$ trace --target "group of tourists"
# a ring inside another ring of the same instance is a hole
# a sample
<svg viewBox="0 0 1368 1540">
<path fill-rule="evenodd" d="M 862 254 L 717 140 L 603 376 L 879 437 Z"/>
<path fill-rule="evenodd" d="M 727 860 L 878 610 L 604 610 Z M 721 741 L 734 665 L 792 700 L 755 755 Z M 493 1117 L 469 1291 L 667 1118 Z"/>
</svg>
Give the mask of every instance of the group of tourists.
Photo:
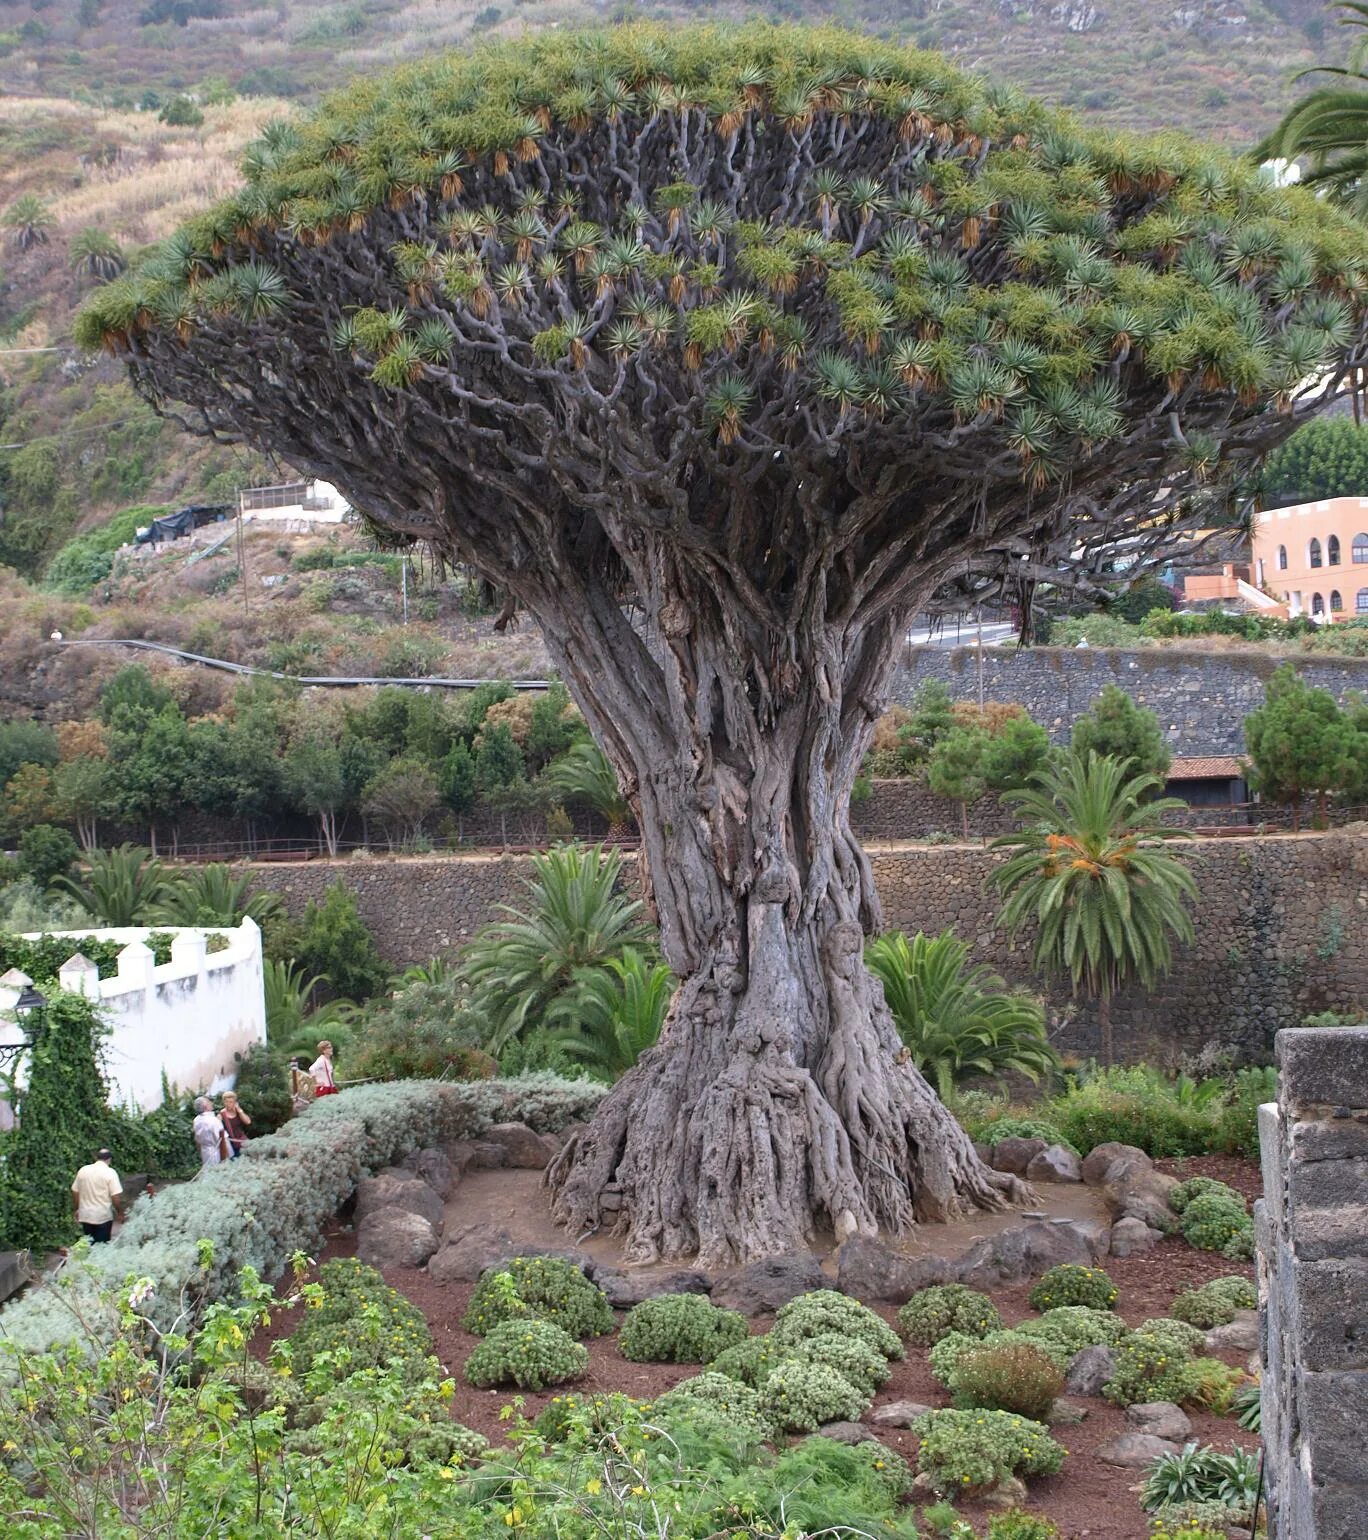
<svg viewBox="0 0 1368 1540">
<path fill-rule="evenodd" d="M 78 1170 L 71 1186 L 76 1220 L 93 1244 L 110 1240 L 114 1222 L 123 1218 L 122 1185 L 108 1148 L 101 1148 L 92 1161 Z M 211 1097 L 202 1095 L 194 1101 L 195 1116 L 191 1129 L 203 1169 L 240 1157 L 253 1120 L 234 1091 L 223 1092 L 217 1110 Z M 325 1039 L 317 1045 L 318 1057 L 306 1072 L 299 1068 L 298 1061 L 291 1061 L 290 1087 L 294 1111 L 301 1111 L 313 1098 L 336 1094 L 338 1088 L 332 1060 L 333 1044 Z"/>
</svg>

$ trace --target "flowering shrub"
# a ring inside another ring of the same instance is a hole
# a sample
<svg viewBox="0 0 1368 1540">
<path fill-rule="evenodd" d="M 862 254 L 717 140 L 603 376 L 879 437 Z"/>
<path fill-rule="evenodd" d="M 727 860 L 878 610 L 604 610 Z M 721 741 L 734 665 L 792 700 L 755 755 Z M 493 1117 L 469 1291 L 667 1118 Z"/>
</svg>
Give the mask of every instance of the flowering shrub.
<svg viewBox="0 0 1368 1540">
<path fill-rule="evenodd" d="M 750 1337 L 720 1353 L 709 1365 L 711 1372 L 725 1375 L 753 1388 L 761 1387 L 776 1363 L 787 1354 L 774 1344 L 769 1333 Z"/>
<path fill-rule="evenodd" d="M 629 1312 L 622 1326 L 618 1346 L 625 1357 L 635 1361 L 709 1363 L 720 1353 L 740 1343 L 748 1334 L 748 1323 L 739 1312 L 719 1309 L 701 1294 L 670 1294 L 642 1301 Z"/>
<path fill-rule="evenodd" d="M 639 1423 L 650 1404 L 617 1392 L 583 1396 L 572 1394 L 554 1396 L 533 1423 L 535 1430 L 548 1443 L 591 1442 L 612 1434 L 619 1428 Z"/>
<path fill-rule="evenodd" d="M 1243 1199 L 1236 1189 L 1214 1178 L 1197 1176 L 1179 1183 L 1169 1194 L 1169 1205 L 1176 1213 L 1183 1214 L 1194 1200 L 1202 1196 L 1215 1195 L 1235 1201 L 1243 1207 Z"/>
<path fill-rule="evenodd" d="M 1082 1152 L 1066 1138 L 1057 1125 L 1046 1120 L 1026 1117 L 1001 1116 L 976 1126 L 973 1137 L 978 1141 L 993 1145 L 1009 1138 L 1042 1139 L 1049 1145 L 1059 1145 L 1080 1156 Z"/>
<path fill-rule="evenodd" d="M 1104 1269 L 1073 1264 L 1063 1264 L 1047 1270 L 1030 1291 L 1029 1302 L 1033 1308 L 1042 1311 L 1068 1306 L 1084 1306 L 1099 1310 L 1113 1309 L 1119 1293 Z"/>
<path fill-rule="evenodd" d="M 319 1290 L 288 1340 L 288 1363 L 292 1375 L 299 1380 L 307 1379 L 321 1355 L 331 1355 L 329 1361 L 341 1374 L 387 1365 L 409 1381 L 431 1376 L 436 1369 L 433 1341 L 424 1315 L 398 1292 L 386 1285 L 378 1271 L 353 1259 L 338 1259 L 324 1264 L 319 1273 Z"/>
<path fill-rule="evenodd" d="M 1181 1403 L 1190 1398 L 1193 1387 L 1190 1352 L 1176 1346 L 1171 1337 L 1138 1329 L 1113 1348 L 1115 1367 L 1112 1379 L 1104 1386 L 1103 1394 L 1107 1399 L 1124 1406 L 1162 1401 Z"/>
<path fill-rule="evenodd" d="M 1129 1328 L 1123 1320 L 1112 1311 L 1078 1305 L 1051 1308 L 1038 1318 L 1021 1323 L 1012 1329 L 1023 1337 L 1055 1343 L 1076 1353 L 1089 1346 L 1113 1344 L 1125 1336 Z"/>
<path fill-rule="evenodd" d="M 937 1410 L 918 1418 L 912 1428 L 919 1439 L 918 1468 L 942 1494 L 965 1494 L 994 1487 L 1011 1475 L 1027 1478 L 1059 1471 L 1066 1453 L 1041 1423 L 1003 1411 Z"/>
<path fill-rule="evenodd" d="M 957 1375 L 960 1363 L 969 1354 L 979 1350 L 1021 1346 L 1035 1350 L 1049 1359 L 1061 1373 L 1066 1372 L 1074 1350 L 1049 1338 L 1025 1336 L 1015 1329 L 1004 1329 L 981 1339 L 953 1332 L 930 1349 L 928 1360 L 932 1375 L 940 1384 L 953 1393 L 958 1388 Z"/>
<path fill-rule="evenodd" d="M 993 1516 L 989 1521 L 985 1540 L 1061 1540 L 1061 1533 L 1056 1525 L 1048 1519 L 1030 1514 L 1021 1509 L 1012 1509 L 1005 1513 Z"/>
<path fill-rule="evenodd" d="M 587 1279 L 580 1268 L 560 1258 L 548 1257 L 515 1257 L 498 1268 L 487 1269 L 480 1278 L 462 1322 L 467 1331 L 484 1336 L 502 1322 L 530 1318 L 551 1321 L 576 1338 L 601 1335 L 613 1330 L 614 1315 L 604 1293 Z"/>
<path fill-rule="evenodd" d="M 1176 1355 L 1191 1355 L 1201 1348 L 1204 1338 L 1203 1332 L 1187 1322 L 1168 1317 L 1146 1319 L 1135 1330 L 1148 1336 L 1159 1339 L 1168 1344 Z"/>
<path fill-rule="evenodd" d="M 1186 1240 L 1197 1249 L 1216 1251 L 1233 1260 L 1246 1260 L 1252 1258 L 1254 1250 L 1254 1228 L 1243 1198 L 1231 1188 L 1221 1192 L 1208 1188 L 1194 1196 L 1189 1196 L 1182 1213 L 1182 1232 Z"/>
<path fill-rule="evenodd" d="M 858 1338 L 825 1334 L 807 1340 L 784 1352 L 785 1356 L 833 1369 L 864 1395 L 870 1396 L 889 1379 L 890 1372 L 887 1360 L 866 1342 Z"/>
<path fill-rule="evenodd" d="M 686 1418 L 701 1410 L 717 1414 L 741 1436 L 761 1440 L 769 1438 L 773 1430 L 763 1409 L 760 1395 L 754 1390 L 723 1374 L 706 1371 L 681 1382 L 656 1400 L 652 1410 L 656 1420 L 671 1421 L 682 1416 Z"/>
<path fill-rule="evenodd" d="M 960 1284 L 931 1286 L 916 1292 L 898 1312 L 897 1319 L 905 1337 L 914 1344 L 930 1347 L 953 1331 L 980 1338 L 1001 1327 L 1001 1318 L 987 1295 Z"/>
<path fill-rule="evenodd" d="M 774 1366 L 760 1392 L 763 1411 L 776 1428 L 785 1432 L 812 1432 L 824 1424 L 836 1421 L 857 1421 L 869 1407 L 871 1400 L 835 1369 L 822 1363 L 786 1358 Z"/>
<path fill-rule="evenodd" d="M 548 1321 L 530 1319 L 508 1320 L 495 1326 L 469 1356 L 464 1371 L 467 1382 L 476 1387 L 514 1384 L 524 1389 L 537 1390 L 575 1378 L 588 1366 L 588 1351 L 562 1328 Z"/>
<path fill-rule="evenodd" d="M 847 1296 L 832 1290 L 817 1290 L 797 1297 L 787 1303 L 777 1312 L 771 1334 L 776 1347 L 789 1348 L 806 1339 L 831 1334 L 859 1337 L 890 1361 L 904 1357 L 903 1347 L 895 1332 L 872 1310 Z"/>
<path fill-rule="evenodd" d="M 1252 1282 L 1240 1276 L 1228 1276 L 1212 1280 L 1196 1289 L 1179 1294 L 1171 1307 L 1172 1316 L 1205 1331 L 1232 1322 L 1237 1310 L 1254 1308 L 1257 1304 L 1257 1295 Z"/>
<path fill-rule="evenodd" d="M 1064 1389 L 1064 1373 L 1038 1346 L 1017 1342 L 965 1352 L 956 1363 L 953 1376 L 956 1404 L 963 1407 L 978 1407 L 1015 1413 L 1045 1423 L 1055 1400 Z"/>
</svg>

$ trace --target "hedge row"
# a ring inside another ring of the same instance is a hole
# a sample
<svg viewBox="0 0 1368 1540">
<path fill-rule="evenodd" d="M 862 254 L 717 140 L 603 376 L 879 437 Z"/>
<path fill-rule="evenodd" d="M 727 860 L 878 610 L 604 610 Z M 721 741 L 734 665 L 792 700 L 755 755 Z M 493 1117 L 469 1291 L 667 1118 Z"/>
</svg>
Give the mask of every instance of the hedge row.
<svg viewBox="0 0 1368 1540">
<path fill-rule="evenodd" d="M 167 1330 L 188 1310 L 227 1296 L 242 1267 L 251 1267 L 267 1279 L 279 1276 L 297 1251 L 314 1252 L 321 1246 L 326 1226 L 362 1178 L 420 1148 L 475 1136 L 498 1121 L 523 1121 L 541 1132 L 555 1132 L 588 1116 L 607 1088 L 540 1072 L 512 1079 L 457 1083 L 410 1081 L 358 1087 L 318 1102 L 278 1132 L 249 1142 L 242 1158 L 139 1202 L 113 1243 L 92 1249 L 87 1268 L 64 1267 L 50 1284 L 33 1289 L 0 1312 L 0 1336 L 25 1349 L 41 1350 L 66 1341 L 86 1345 L 113 1338 L 116 1323 L 99 1301 L 100 1289 L 139 1279 L 153 1291 L 144 1309 Z"/>
</svg>

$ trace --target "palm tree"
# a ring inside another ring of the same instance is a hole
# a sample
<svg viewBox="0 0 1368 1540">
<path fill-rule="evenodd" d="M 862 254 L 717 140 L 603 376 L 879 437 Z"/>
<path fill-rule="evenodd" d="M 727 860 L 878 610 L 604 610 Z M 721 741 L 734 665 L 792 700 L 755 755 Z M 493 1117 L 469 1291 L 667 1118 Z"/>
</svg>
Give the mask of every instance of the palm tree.
<svg viewBox="0 0 1368 1540">
<path fill-rule="evenodd" d="M 71 239 L 68 250 L 69 263 L 73 271 L 101 282 L 107 282 L 118 276 L 126 267 L 126 258 L 120 243 L 105 232 L 90 226 Z"/>
<path fill-rule="evenodd" d="M 581 969 L 572 987 L 548 1014 L 551 1020 L 568 1024 L 548 1035 L 548 1045 L 554 1053 L 583 1067 L 598 1078 L 613 1081 L 628 1071 L 659 1038 L 676 983 L 667 965 L 630 946 L 618 957 L 609 958 L 603 966 Z"/>
<path fill-rule="evenodd" d="M 1042 1002 L 1026 994 L 1009 991 L 1003 979 L 985 965 L 968 965 L 969 946 L 949 931 L 933 938 L 919 932 L 909 940 L 902 932 L 890 932 L 869 942 L 865 954 L 867 965 L 880 981 L 897 1029 L 918 1070 L 935 1084 L 943 1100 L 954 1086 L 970 1077 L 1019 1073 L 1035 1081 L 1057 1068 L 1058 1058 L 1047 1040 Z"/>
<path fill-rule="evenodd" d="M 1368 205 L 1368 79 L 1364 67 L 1368 39 L 1365 35 L 1353 43 L 1345 66 L 1320 65 L 1301 73 L 1296 79 L 1318 74 L 1336 77 L 1335 82 L 1312 89 L 1289 109 L 1278 125 L 1253 151 L 1259 159 L 1307 159 L 1310 163 L 1301 180 L 1324 187 L 1335 200 L 1349 204 L 1361 215 Z M 1340 25 L 1368 32 L 1368 4 L 1347 0 L 1340 5 Z"/>
<path fill-rule="evenodd" d="M 125 843 L 114 849 L 94 851 L 88 856 L 85 871 L 74 877 L 64 876 L 54 879 L 53 888 L 74 897 L 83 908 L 105 927 L 129 927 L 155 922 L 159 915 L 159 907 L 175 883 L 166 867 L 145 848 Z"/>
<path fill-rule="evenodd" d="M 310 1050 L 321 1037 L 337 1037 L 339 1027 L 345 1027 L 355 1020 L 359 1008 L 351 1000 L 333 999 L 316 1008 L 311 1007 L 317 988 L 329 982 L 326 975 L 311 976 L 292 959 L 284 961 L 267 958 L 263 962 L 264 991 L 267 1032 L 273 1046 L 282 1046 L 287 1053 L 301 1054 Z"/>
<path fill-rule="evenodd" d="M 1197 887 L 1185 863 L 1159 848 L 1164 841 L 1187 837 L 1186 831 L 1162 825 L 1163 815 L 1186 805 L 1174 798 L 1145 801 L 1161 783 L 1153 774 L 1131 775 L 1132 762 L 1089 753 L 1085 758 L 1069 755 L 1056 767 L 1032 776 L 1032 786 L 1004 794 L 1003 801 L 1014 806 L 1023 827 L 992 842 L 1013 852 L 991 878 L 1005 898 L 997 922 L 1013 933 L 1034 925 L 1033 963 L 1045 973 L 1068 974 L 1076 993 L 1081 989 L 1097 1000 L 1104 1063 L 1114 1062 L 1109 1001 L 1116 990 L 1133 979 L 1150 988 L 1171 966 L 1173 937 L 1190 942 L 1194 925 L 1183 900 L 1196 897 Z"/>
<path fill-rule="evenodd" d="M 565 801 L 586 806 L 605 820 L 609 827 L 610 837 L 618 836 L 630 828 L 633 822 L 632 810 L 621 790 L 614 769 L 596 742 L 587 739 L 575 744 L 547 768 L 543 777 Z"/>
<path fill-rule="evenodd" d="M 34 194 L 25 194 L 17 199 L 4 213 L 2 222 L 9 232 L 12 241 L 22 252 L 47 242 L 53 221 L 49 207 Z"/>
<path fill-rule="evenodd" d="M 252 878 L 245 874 L 235 876 L 226 863 L 213 863 L 181 876 L 173 882 L 157 906 L 156 920 L 171 925 L 236 927 L 248 916 L 261 926 L 283 919 L 287 910 L 278 895 L 267 892 L 251 893 Z"/>
<path fill-rule="evenodd" d="M 521 1033 L 544 1026 L 566 992 L 583 988 L 583 970 L 604 967 L 632 947 L 649 946 L 652 934 L 641 919 L 642 903 L 617 891 L 621 860 L 619 852 L 567 844 L 532 857 L 535 875 L 525 883 L 532 901 L 525 911 L 501 905 L 506 917 L 483 928 L 469 943 L 460 972 L 471 990 L 473 1007 L 484 1014 L 490 1028 L 486 1048 L 496 1055 Z"/>
</svg>

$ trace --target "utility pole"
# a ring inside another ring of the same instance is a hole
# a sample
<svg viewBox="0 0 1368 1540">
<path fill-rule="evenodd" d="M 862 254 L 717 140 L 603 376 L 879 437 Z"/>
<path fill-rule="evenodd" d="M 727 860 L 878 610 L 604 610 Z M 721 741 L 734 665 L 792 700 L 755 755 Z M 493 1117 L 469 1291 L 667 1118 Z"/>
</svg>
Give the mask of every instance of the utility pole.
<svg viewBox="0 0 1368 1540">
<path fill-rule="evenodd" d="M 245 499 L 244 489 L 239 489 L 237 528 L 237 550 L 242 598 L 245 617 L 250 611 L 245 554 L 245 545 L 243 529 L 243 506 Z"/>
<path fill-rule="evenodd" d="M 402 603 L 402 622 L 406 627 L 408 623 L 408 583 L 407 579 L 408 565 L 408 553 L 404 550 L 401 554 L 401 581 Z"/>
</svg>

